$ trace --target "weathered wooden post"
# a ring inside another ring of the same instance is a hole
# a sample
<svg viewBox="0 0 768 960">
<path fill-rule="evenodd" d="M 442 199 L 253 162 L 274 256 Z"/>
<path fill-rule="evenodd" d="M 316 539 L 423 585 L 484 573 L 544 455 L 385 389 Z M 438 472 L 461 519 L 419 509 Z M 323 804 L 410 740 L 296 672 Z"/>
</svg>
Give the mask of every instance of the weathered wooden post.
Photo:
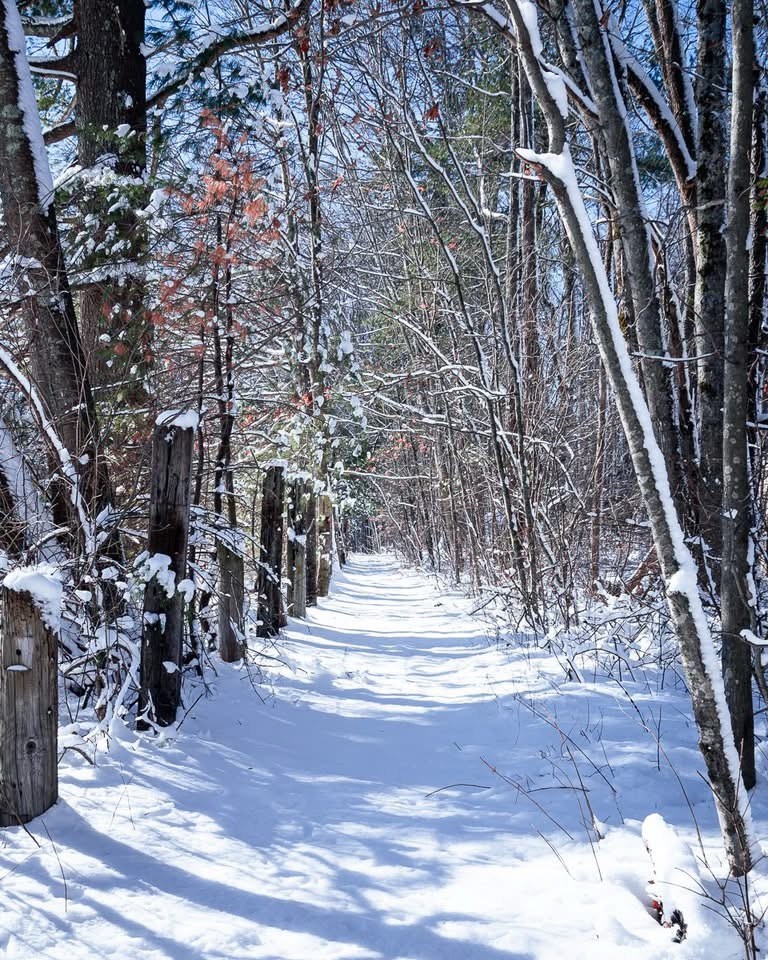
<svg viewBox="0 0 768 960">
<path fill-rule="evenodd" d="M 281 621 L 281 626 L 287 626 L 287 615 L 292 613 L 293 603 L 293 590 L 295 551 L 295 533 L 301 492 L 299 481 L 294 479 L 289 486 L 286 497 L 286 521 L 287 525 L 285 543 L 285 567 L 286 575 L 285 604 Z"/>
<path fill-rule="evenodd" d="M 332 508 L 330 495 L 323 494 L 318 497 L 317 522 L 318 556 L 317 593 L 318 597 L 326 597 L 329 591 L 332 568 Z"/>
<path fill-rule="evenodd" d="M 348 536 L 348 522 L 346 518 L 342 520 L 338 509 L 334 506 L 333 513 L 333 532 L 336 546 L 338 563 L 340 568 L 345 567 L 347 560 L 346 551 L 346 547 Z"/>
<path fill-rule="evenodd" d="M 261 637 L 270 637 L 279 634 L 281 611 L 281 586 L 284 486 L 284 465 L 282 461 L 273 461 L 267 465 L 263 486 L 261 513 L 261 525 L 259 567 L 256 585 L 258 600 L 258 618 L 257 635 Z"/>
<path fill-rule="evenodd" d="M 314 492 L 314 481 L 310 478 L 306 484 L 306 491 L 304 515 L 305 557 L 305 572 L 306 606 L 315 606 L 317 602 L 318 544 L 317 531 L 317 498 Z"/>
<path fill-rule="evenodd" d="M 146 581 L 143 612 L 139 705 L 139 727 L 144 729 L 152 723 L 164 726 L 174 723 L 181 698 L 181 671 L 184 595 L 178 588 L 186 573 L 189 522 L 191 469 L 194 438 L 198 417 L 192 412 L 168 411 L 157 418 L 153 439 L 148 548 L 141 569 Z"/>
<path fill-rule="evenodd" d="M 234 662 L 242 659 L 245 654 L 244 627 L 244 563 L 242 553 L 238 551 L 236 541 L 237 531 L 233 529 L 217 532 L 217 558 L 219 569 L 218 625 L 218 652 L 223 662 Z"/>
<path fill-rule="evenodd" d="M 288 563 L 288 574 L 290 581 L 290 588 L 289 613 L 298 618 L 304 618 L 306 614 L 306 540 L 304 524 L 304 482 L 298 479 L 292 485 L 287 553 Z"/>
<path fill-rule="evenodd" d="M 61 602 L 61 583 L 53 577 L 35 568 L 18 568 L 4 578 L 0 596 L 0 827 L 24 823 L 45 812 L 58 798 L 57 752 L 58 698 L 57 694 L 58 626 Z"/>
</svg>

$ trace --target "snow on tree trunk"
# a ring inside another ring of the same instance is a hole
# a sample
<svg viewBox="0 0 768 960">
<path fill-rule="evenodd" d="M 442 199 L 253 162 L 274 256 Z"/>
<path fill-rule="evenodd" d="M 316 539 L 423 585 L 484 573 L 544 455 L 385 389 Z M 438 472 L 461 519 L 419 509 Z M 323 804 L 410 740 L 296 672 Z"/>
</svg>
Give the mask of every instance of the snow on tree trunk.
<svg viewBox="0 0 768 960">
<path fill-rule="evenodd" d="M 600 135 L 605 145 L 605 153 L 611 176 L 610 185 L 618 213 L 616 220 L 624 263 L 625 281 L 632 305 L 641 357 L 642 376 L 647 388 L 648 405 L 659 434 L 659 441 L 673 485 L 673 496 L 678 497 L 682 491 L 682 479 L 678 455 L 679 438 L 674 424 L 672 383 L 669 372 L 659 358 L 665 354 L 660 305 L 654 277 L 655 269 L 649 222 L 646 214 L 634 150 L 628 126 L 626 107 L 617 76 L 607 33 L 599 21 L 594 0 L 574 0 L 577 31 L 594 101 L 598 112 Z"/>
<path fill-rule="evenodd" d="M 314 492 L 311 480 L 308 484 L 308 494 L 304 514 L 304 532 L 305 541 L 304 548 L 306 573 L 305 602 L 307 606 L 315 606 L 317 602 L 318 539 L 317 534 L 317 499 Z"/>
</svg>

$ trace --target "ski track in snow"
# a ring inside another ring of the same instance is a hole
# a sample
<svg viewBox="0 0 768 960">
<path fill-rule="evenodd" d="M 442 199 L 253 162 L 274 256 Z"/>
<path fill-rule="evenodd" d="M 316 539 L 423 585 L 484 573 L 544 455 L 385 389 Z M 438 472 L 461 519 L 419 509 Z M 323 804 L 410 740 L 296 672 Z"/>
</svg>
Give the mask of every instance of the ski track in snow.
<svg viewBox="0 0 768 960">
<path fill-rule="evenodd" d="M 624 681 L 642 715 L 660 727 L 670 763 L 657 759 L 656 745 L 615 681 L 566 683 L 557 660 L 536 647 L 490 642 L 480 621 L 468 617 L 470 602 L 386 557 L 355 557 L 305 623 L 292 621 L 280 645 L 287 665 L 276 665 L 259 693 L 244 669 L 217 663 L 209 692 L 189 712 L 175 740 L 162 745 L 128 731 L 91 765 L 70 751 L 60 764 L 61 801 L 29 827 L 39 846 L 20 827 L 2 831 L 0 957 L 61 960 L 140 957 L 144 960 L 546 960 L 653 960 L 744 956 L 733 931 L 681 883 L 690 939 L 677 946 L 645 909 L 650 864 L 640 834 L 642 818 L 659 810 L 689 843 L 696 839 L 692 820 L 670 762 L 684 783 L 716 870 L 719 865 L 718 833 L 682 691 L 636 672 Z M 584 825 L 586 795 L 606 837 L 597 843 Z M 204 692 L 187 681 L 187 705 Z M 496 777 L 484 759 L 512 782 Z"/>
</svg>

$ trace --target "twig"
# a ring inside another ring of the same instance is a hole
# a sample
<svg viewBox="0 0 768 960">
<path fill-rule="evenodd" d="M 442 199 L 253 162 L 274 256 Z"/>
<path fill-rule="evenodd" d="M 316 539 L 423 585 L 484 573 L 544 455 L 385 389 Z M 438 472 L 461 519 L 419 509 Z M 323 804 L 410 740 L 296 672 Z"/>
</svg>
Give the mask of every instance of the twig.
<svg viewBox="0 0 768 960">
<path fill-rule="evenodd" d="M 62 863 L 55 844 L 51 836 L 44 819 L 40 816 L 40 822 L 47 836 L 51 843 L 59 868 L 63 883 L 64 891 L 64 908 L 65 914 L 68 910 L 68 887 Z"/>
<path fill-rule="evenodd" d="M 426 800 L 427 799 L 443 791 L 453 789 L 458 787 L 477 788 L 475 789 L 485 790 L 490 789 L 490 785 L 480 785 L 472 783 L 456 783 L 448 785 L 436 789 L 424 795 Z"/>
</svg>

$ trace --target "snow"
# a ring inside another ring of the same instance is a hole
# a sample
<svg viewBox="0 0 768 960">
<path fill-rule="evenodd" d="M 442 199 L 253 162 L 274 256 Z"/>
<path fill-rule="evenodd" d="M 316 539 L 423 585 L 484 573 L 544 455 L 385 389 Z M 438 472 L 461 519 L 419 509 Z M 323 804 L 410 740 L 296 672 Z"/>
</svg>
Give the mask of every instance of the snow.
<svg viewBox="0 0 768 960">
<path fill-rule="evenodd" d="M 46 216 L 53 198 L 53 182 L 43 138 L 42 130 L 35 92 L 26 52 L 26 42 L 19 12 L 14 0 L 3 0 L 4 20 L 8 38 L 9 50 L 14 56 L 16 71 L 18 79 L 18 105 L 22 115 L 23 126 L 30 148 L 37 185 L 37 191 L 41 212 Z"/>
<path fill-rule="evenodd" d="M 145 551 L 134 560 L 134 565 L 137 569 L 137 576 L 141 581 L 148 583 L 154 578 L 165 591 L 168 597 L 173 597 L 176 591 L 175 579 L 176 573 L 170 569 L 172 561 L 170 556 L 162 553 L 157 553 L 150 555 Z"/>
<path fill-rule="evenodd" d="M 516 0 L 516 5 L 525 24 L 528 33 L 535 57 L 539 58 L 543 51 L 543 47 L 538 26 L 538 13 L 536 5 L 530 0 Z"/>
<path fill-rule="evenodd" d="M 353 336 L 352 331 L 348 329 L 344 329 L 341 333 L 339 348 L 340 355 L 348 356 L 354 353 Z"/>
<path fill-rule="evenodd" d="M 50 525 L 47 518 L 45 509 L 24 458 L 18 449 L 10 432 L 5 424 L 0 420 L 0 471 L 4 476 L 12 497 L 14 517 L 25 524 L 25 539 L 28 544 L 42 537 Z"/>
<path fill-rule="evenodd" d="M 157 738 L 140 735 L 113 721 L 110 751 L 95 750 L 95 765 L 71 749 L 60 762 L 60 803 L 27 827 L 4 829 L 0 860 L 4 899 L 0 952 L 8 958 L 194 960 L 547 960 L 555 956 L 601 960 L 735 960 L 744 953 L 728 921 L 695 895 L 685 907 L 689 938 L 678 946 L 649 913 L 646 885 L 654 876 L 641 831 L 647 816 L 660 811 L 677 840 L 664 868 L 694 870 L 692 886 L 717 892 L 702 855 L 721 877 L 720 839 L 684 688 L 662 678 L 653 661 L 635 663 L 620 685 L 602 672 L 584 669 L 585 683 L 566 683 L 555 655 L 516 635 L 489 643 L 485 625 L 468 616 L 469 602 L 387 557 L 355 557 L 306 622 L 291 621 L 277 660 L 264 660 L 261 688 L 254 667 L 219 663 L 204 680 L 185 677 L 183 721 Z M 61 742 L 94 753 L 66 712 Z M 767 882 L 755 872 L 752 895 L 763 904 Z M 603 839 L 598 839 L 583 799 L 587 798 Z M 654 731 L 661 732 L 666 756 L 659 756 Z M 705 845 L 690 856 L 699 828 Z"/>
<path fill-rule="evenodd" d="M 182 430 L 197 430 L 199 425 L 199 415 L 194 410 L 182 410 L 175 409 L 163 411 L 156 417 L 156 426 L 175 427 Z"/>
<path fill-rule="evenodd" d="M 562 76 L 550 70 L 542 69 L 542 76 L 549 91 L 550 95 L 556 104 L 561 115 L 564 119 L 568 119 L 568 96 L 565 82 Z"/>
<path fill-rule="evenodd" d="M 190 603 L 194 595 L 195 589 L 195 583 L 190 579 L 182 579 L 178 584 L 176 589 L 178 593 L 183 593 L 185 603 Z"/>
<path fill-rule="evenodd" d="M 15 592 L 24 592 L 29 593 L 47 628 L 58 635 L 60 627 L 62 594 L 62 583 L 58 576 L 56 568 L 49 564 L 40 564 L 27 567 L 16 567 L 3 578 L 3 586 Z"/>
<path fill-rule="evenodd" d="M 654 813 L 645 818 L 642 827 L 642 837 L 651 858 L 653 866 L 651 882 L 652 892 L 662 904 L 665 919 L 669 918 L 675 909 L 681 910 L 685 918 L 693 915 L 701 898 L 696 879 L 700 874 L 699 866 L 691 848 L 672 826 L 668 824 L 660 814 Z"/>
</svg>

